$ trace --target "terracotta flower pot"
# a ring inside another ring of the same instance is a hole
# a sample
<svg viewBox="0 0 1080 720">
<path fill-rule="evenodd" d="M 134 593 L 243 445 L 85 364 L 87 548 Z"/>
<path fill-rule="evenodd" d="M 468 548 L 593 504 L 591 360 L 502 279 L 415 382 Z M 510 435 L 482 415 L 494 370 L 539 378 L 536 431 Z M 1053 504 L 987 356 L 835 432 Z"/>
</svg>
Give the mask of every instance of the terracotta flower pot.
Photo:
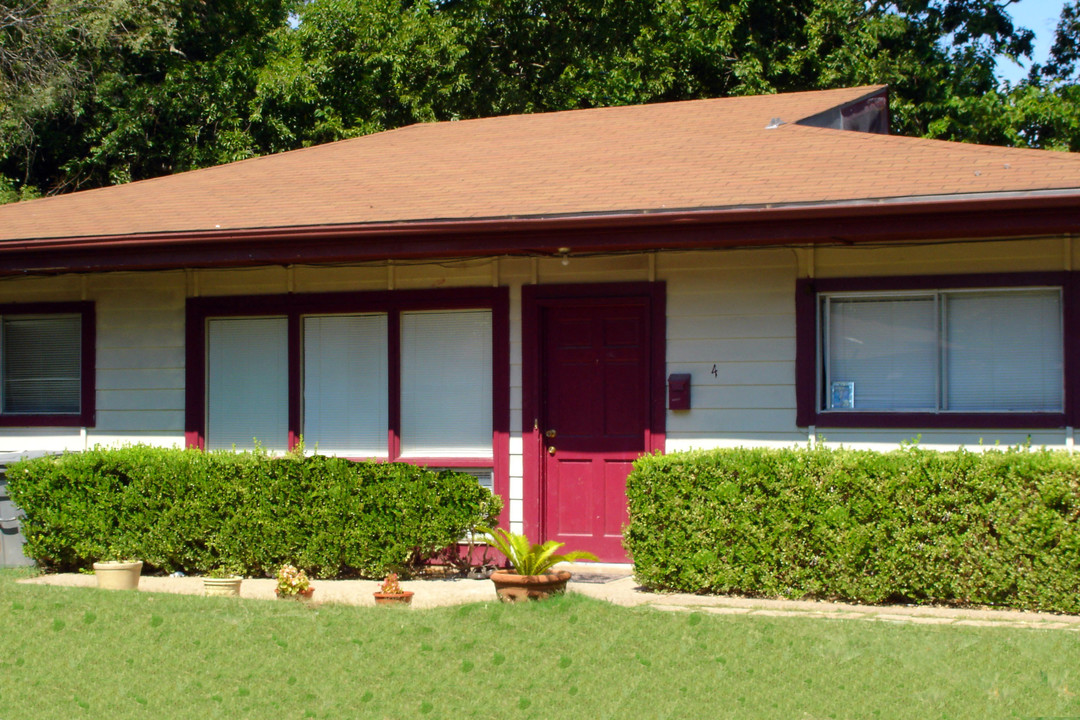
<svg viewBox="0 0 1080 720">
<path fill-rule="evenodd" d="M 209 577 L 203 577 L 204 591 L 206 596 L 239 596 L 241 587 L 242 577 L 215 578 Z"/>
<path fill-rule="evenodd" d="M 93 566 L 98 587 L 104 589 L 132 590 L 137 589 L 143 563 L 142 561 L 107 561 L 105 562 L 95 562 Z"/>
<path fill-rule="evenodd" d="M 495 586 L 499 599 L 504 602 L 517 602 L 529 600 L 543 599 L 555 594 L 564 593 L 567 581 L 571 578 L 571 573 L 567 571 L 548 572 L 544 574 L 523 576 L 511 570 L 492 572 L 491 579 Z"/>
<path fill-rule="evenodd" d="M 373 593 L 376 605 L 410 605 L 414 593 L 413 591 L 404 591 L 401 593 L 389 593 L 377 592 Z"/>
</svg>

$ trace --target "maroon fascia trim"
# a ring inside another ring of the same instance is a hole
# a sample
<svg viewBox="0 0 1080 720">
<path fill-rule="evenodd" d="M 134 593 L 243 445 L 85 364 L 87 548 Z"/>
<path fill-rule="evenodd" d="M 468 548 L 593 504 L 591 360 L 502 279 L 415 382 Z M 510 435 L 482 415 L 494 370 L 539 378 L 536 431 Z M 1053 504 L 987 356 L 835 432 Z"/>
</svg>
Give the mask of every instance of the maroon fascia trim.
<svg viewBox="0 0 1080 720">
<path fill-rule="evenodd" d="M 611 252 L 662 249 L 974 238 L 1070 233 L 1080 228 L 1080 203 L 1075 194 L 1028 195 L 951 200 L 925 199 L 804 206 L 629 212 L 597 215 L 402 222 L 137 234 L 116 236 L 8 240 L 0 242 L 0 274 L 84 272 L 116 270 L 251 266 L 255 265 L 340 262 L 475 255 L 557 254 L 559 247 L 571 247 L 574 252 Z"/>
<path fill-rule="evenodd" d="M 522 409 L 524 524 L 525 533 L 531 537 L 543 538 L 545 530 L 542 526 L 542 473 L 543 445 L 540 427 L 533 421 L 539 418 L 542 404 L 540 399 L 541 379 L 540 312 L 544 305 L 577 299 L 611 298 L 613 302 L 624 302 L 628 299 L 643 300 L 648 304 L 650 315 L 649 339 L 651 347 L 650 364 L 650 423 L 645 440 L 646 452 L 664 452 L 666 439 L 666 364 L 666 283 L 652 282 L 545 285 L 526 285 L 522 287 Z M 508 521 L 508 514 L 504 508 L 504 521 Z"/>
<path fill-rule="evenodd" d="M 1080 339 L 1077 332 L 1077 288 L 1076 273 L 1056 272 L 1029 272 L 1021 273 L 808 279 L 797 279 L 795 291 L 796 327 L 796 422 L 799 427 L 869 428 L 1044 429 L 1076 425 L 1078 411 L 1076 374 L 1080 369 Z M 1062 286 L 1065 335 L 1064 348 L 1065 413 L 911 413 L 818 411 L 817 387 L 819 375 L 817 348 L 818 295 L 824 293 L 860 291 L 933 290 L 1023 287 Z"/>
<path fill-rule="evenodd" d="M 509 293 L 506 287 L 475 288 L 210 297 L 188 298 L 186 314 L 186 392 L 185 434 L 188 447 L 205 448 L 206 320 L 212 317 L 275 315 L 288 318 L 289 368 L 289 448 L 296 447 L 302 432 L 302 344 L 301 321 L 303 315 L 384 312 L 388 313 L 389 393 L 388 451 L 390 460 L 445 467 L 492 467 L 496 493 L 508 498 L 510 373 L 509 346 Z M 398 319 L 402 311 L 491 308 L 493 340 L 493 458 L 400 458 L 400 331 Z"/>
<path fill-rule="evenodd" d="M 17 303 L 0 305 L 0 316 L 7 314 L 81 314 L 81 381 L 80 412 L 73 414 L 0 414 L 0 427 L 93 427 L 96 422 L 96 322 L 94 303 L 90 301 L 74 302 Z"/>
</svg>

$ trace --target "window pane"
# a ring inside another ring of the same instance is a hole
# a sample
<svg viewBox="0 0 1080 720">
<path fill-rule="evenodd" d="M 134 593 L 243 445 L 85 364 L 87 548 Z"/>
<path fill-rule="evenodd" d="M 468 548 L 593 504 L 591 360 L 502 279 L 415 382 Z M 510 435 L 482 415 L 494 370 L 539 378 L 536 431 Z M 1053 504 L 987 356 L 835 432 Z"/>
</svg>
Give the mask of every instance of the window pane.
<svg viewBox="0 0 1080 720">
<path fill-rule="evenodd" d="M 492 343 L 491 312 L 487 310 L 471 311 L 419 312 L 403 313 L 401 317 L 401 454 L 414 457 L 437 456 L 468 456 L 487 457 L 492 455 Z"/>
<path fill-rule="evenodd" d="M 826 387 L 824 406 L 828 409 L 911 411 L 936 410 L 937 335 L 934 298 L 834 299 L 829 302 L 829 336 L 826 350 L 830 387 Z"/>
<path fill-rule="evenodd" d="M 946 298 L 947 336 L 946 358 L 947 376 L 947 410 L 990 411 L 1060 411 L 1063 407 L 1063 359 L 1060 292 L 1055 291 L 954 294 Z"/>
<path fill-rule="evenodd" d="M 2 358 L 0 363 L 3 373 L 3 413 L 51 413 L 72 414 L 80 412 L 81 400 L 81 316 L 66 316 L 11 317 L 3 319 Z"/>
<path fill-rule="evenodd" d="M 310 317 L 304 319 L 304 442 L 308 450 L 326 454 L 360 457 L 384 457 L 388 455 L 387 315 L 383 314 L 348 316 Z"/>
<path fill-rule="evenodd" d="M 252 449 L 257 441 L 265 450 L 286 451 L 288 443 L 288 387 L 287 320 L 283 318 L 214 319 L 208 322 L 207 405 L 207 447 L 211 449 Z"/>
</svg>

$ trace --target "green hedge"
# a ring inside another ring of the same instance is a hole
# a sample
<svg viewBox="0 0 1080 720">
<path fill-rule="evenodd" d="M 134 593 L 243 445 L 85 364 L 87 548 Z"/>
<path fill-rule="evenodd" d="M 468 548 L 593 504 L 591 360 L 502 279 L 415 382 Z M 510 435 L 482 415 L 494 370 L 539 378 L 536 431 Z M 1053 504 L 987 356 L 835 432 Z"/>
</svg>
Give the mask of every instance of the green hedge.
<svg viewBox="0 0 1080 720">
<path fill-rule="evenodd" d="M 27 514 L 22 524 L 27 555 L 46 568 L 65 571 L 86 567 L 95 560 L 118 555 L 138 557 L 160 571 L 204 572 L 219 566 L 230 566 L 250 575 L 270 574 L 289 561 L 321 578 L 348 575 L 379 577 L 390 570 L 407 573 L 478 525 L 494 525 L 502 502 L 467 474 L 447 471 L 435 472 L 401 463 L 354 463 L 337 458 L 291 454 L 280 458 L 260 453 L 207 452 L 134 446 L 41 458 L 12 464 L 6 472 L 11 498 Z"/>
<path fill-rule="evenodd" d="M 894 602 L 973 604 L 1080 613 L 1080 458 L 1064 453 L 1019 448 L 981 452 L 932 452 L 913 447 L 887 453 L 821 448 L 794 449 L 730 449 L 649 456 L 639 459 L 627 482 L 630 522 L 624 536 L 639 582 L 656 589 L 796 598 L 806 597 L 871 603 Z"/>
</svg>

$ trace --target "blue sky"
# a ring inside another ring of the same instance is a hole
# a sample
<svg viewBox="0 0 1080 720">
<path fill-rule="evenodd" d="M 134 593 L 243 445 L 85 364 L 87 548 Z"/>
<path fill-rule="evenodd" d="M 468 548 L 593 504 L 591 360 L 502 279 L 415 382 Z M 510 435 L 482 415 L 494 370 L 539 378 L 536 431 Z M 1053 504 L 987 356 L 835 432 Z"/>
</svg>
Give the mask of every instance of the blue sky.
<svg viewBox="0 0 1080 720">
<path fill-rule="evenodd" d="M 1020 0 L 1007 8 L 1015 24 L 1032 30 L 1035 34 L 1035 50 L 1033 58 L 1035 62 L 1042 63 L 1047 59 L 1064 0 Z M 1006 59 L 998 61 L 998 72 L 1005 79 L 1014 84 L 1025 76 L 1031 63 L 1026 61 L 1023 67 Z"/>
</svg>

